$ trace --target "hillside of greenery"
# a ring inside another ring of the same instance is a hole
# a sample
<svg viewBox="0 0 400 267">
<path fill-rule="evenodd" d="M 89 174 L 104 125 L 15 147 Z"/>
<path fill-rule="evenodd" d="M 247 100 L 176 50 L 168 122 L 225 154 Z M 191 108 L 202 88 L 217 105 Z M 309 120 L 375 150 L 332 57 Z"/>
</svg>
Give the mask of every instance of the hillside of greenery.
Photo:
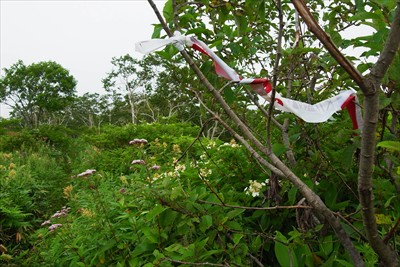
<svg viewBox="0 0 400 267">
<path fill-rule="evenodd" d="M 398 267 L 400 256 L 400 1 L 322 1 L 199 0 L 195 1 L 167 0 L 163 10 L 158 10 L 153 0 L 148 1 L 159 21 L 154 27 L 152 38 L 157 40 L 141 42 L 137 47 L 144 53 L 160 48 L 139 60 L 128 54 L 111 58 L 112 67 L 102 80 L 104 95 L 89 92 L 78 97 L 76 87 L 78 81 L 61 64 L 51 61 L 26 64 L 21 60 L 3 69 L 0 79 L 0 101 L 11 108 L 10 118 L 0 118 L 0 266 L 303 266 L 312 267 L 373 266 Z"/>
<path fill-rule="evenodd" d="M 249 153 L 233 139 L 222 140 L 199 137 L 200 128 L 186 124 L 150 124 L 103 127 L 100 132 L 87 129 L 78 131 L 58 126 L 43 126 L 33 130 L 20 128 L 11 121 L 3 120 L 3 130 L 0 136 L 0 227 L 1 249 L 0 262 L 2 266 L 194 266 L 198 265 L 209 266 L 353 266 L 332 230 L 308 206 L 296 188 L 286 181 L 279 179 L 254 161 Z M 327 162 L 301 174 L 303 178 L 337 214 L 342 214 L 345 229 L 354 240 L 369 266 L 377 264 L 377 256 L 364 240 L 358 205 L 353 204 L 357 196 L 353 191 L 355 179 L 352 161 L 339 157 L 336 162 Z M 399 214 L 400 204 L 393 185 L 381 175 L 375 181 L 377 209 L 385 213 L 376 215 L 382 232 L 388 233 Z M 313 161 L 305 160 L 299 166 L 314 165 Z M 339 137 L 332 146 L 342 147 Z M 326 153 L 344 153 L 334 148 Z M 300 139 L 294 150 L 301 150 Z M 324 155 L 315 153 L 316 160 Z M 352 146 L 358 147 L 355 139 Z"/>
</svg>

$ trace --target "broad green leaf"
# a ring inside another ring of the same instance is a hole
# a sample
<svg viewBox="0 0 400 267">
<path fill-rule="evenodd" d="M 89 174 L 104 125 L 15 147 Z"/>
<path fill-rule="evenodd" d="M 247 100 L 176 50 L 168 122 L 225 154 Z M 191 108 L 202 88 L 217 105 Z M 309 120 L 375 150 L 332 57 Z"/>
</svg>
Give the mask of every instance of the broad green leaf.
<svg viewBox="0 0 400 267">
<path fill-rule="evenodd" d="M 248 26 L 248 22 L 246 16 L 238 15 L 234 17 L 236 18 L 235 19 L 238 30 L 238 36 L 242 36 L 246 33 Z"/>
<path fill-rule="evenodd" d="M 376 223 L 382 225 L 380 224 L 384 224 L 388 225 L 392 224 L 392 220 L 390 216 L 383 214 L 375 214 L 376 222 Z"/>
<path fill-rule="evenodd" d="M 168 22 L 172 21 L 173 17 L 173 9 L 172 0 L 167 0 L 164 6 L 163 11 L 163 15 L 166 21 Z"/>
<path fill-rule="evenodd" d="M 295 187 L 293 187 L 289 190 L 288 195 L 288 205 L 293 205 L 295 202 L 296 201 L 296 197 L 298 189 Z"/>
<path fill-rule="evenodd" d="M 232 238 L 235 245 L 237 245 L 243 237 L 245 235 L 241 234 L 233 234 L 233 237 Z"/>
<path fill-rule="evenodd" d="M 151 38 L 160 38 L 160 34 L 162 29 L 162 25 L 160 24 L 156 24 L 155 26 L 154 24 L 154 28 L 153 33 Z"/>
<path fill-rule="evenodd" d="M 147 219 L 150 220 L 151 220 L 156 216 L 160 214 L 167 209 L 167 208 L 160 205 L 156 205 L 151 211 L 150 210 L 146 216 Z"/>
<path fill-rule="evenodd" d="M 359 12 L 363 12 L 364 10 L 364 0 L 355 0 L 357 14 Z"/>
<path fill-rule="evenodd" d="M 235 101 L 236 97 L 232 89 L 230 88 L 225 88 L 224 91 L 224 97 L 226 101 L 228 104 L 232 104 Z"/>
<path fill-rule="evenodd" d="M 213 220 L 211 215 L 205 215 L 201 217 L 200 226 L 199 224 L 200 229 L 203 233 L 209 228 L 211 227 L 212 223 Z"/>
<path fill-rule="evenodd" d="M 377 144 L 377 147 L 380 147 L 385 148 L 390 151 L 393 151 L 400 152 L 400 142 L 398 141 L 382 141 Z"/>
<path fill-rule="evenodd" d="M 327 259 L 333 250 L 333 243 L 332 236 L 330 235 L 325 237 L 324 237 L 320 243 L 320 250 Z"/>
<path fill-rule="evenodd" d="M 295 256 L 292 250 L 291 250 L 289 246 L 285 245 L 286 242 L 287 244 L 287 240 L 285 236 L 279 232 L 277 230 L 275 238 L 276 239 L 275 244 L 275 255 L 278 261 L 281 266 L 298 266 L 297 261 L 296 254 Z"/>
<path fill-rule="evenodd" d="M 279 157 L 280 155 L 284 154 L 287 150 L 287 148 L 282 144 L 276 143 L 272 145 L 272 150 L 274 154 Z"/>
<path fill-rule="evenodd" d="M 153 243 L 158 243 L 158 239 L 155 229 L 145 226 L 146 227 L 142 227 L 141 229 L 143 233 L 148 240 Z"/>
<path fill-rule="evenodd" d="M 228 212 L 227 215 L 229 219 L 231 219 L 239 215 L 240 214 L 241 214 L 246 210 L 242 209 L 235 209 L 233 210 Z"/>
</svg>

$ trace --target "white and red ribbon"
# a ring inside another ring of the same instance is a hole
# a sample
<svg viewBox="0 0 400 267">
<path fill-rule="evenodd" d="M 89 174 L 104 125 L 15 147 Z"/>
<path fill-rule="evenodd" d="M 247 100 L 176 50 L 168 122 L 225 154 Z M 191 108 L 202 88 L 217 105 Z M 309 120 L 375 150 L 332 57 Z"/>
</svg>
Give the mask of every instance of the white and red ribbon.
<svg viewBox="0 0 400 267">
<path fill-rule="evenodd" d="M 351 90 L 347 90 L 341 92 L 337 95 L 312 105 L 310 104 L 282 97 L 278 92 L 275 92 L 275 100 L 274 107 L 280 110 L 293 113 L 305 121 L 311 123 L 318 123 L 327 121 L 334 113 L 343 109 L 346 107 L 353 122 L 353 128 L 362 130 L 363 125 L 361 111 L 355 91 Z M 214 62 L 215 70 L 218 75 L 228 80 L 242 84 L 249 84 L 255 92 L 268 101 L 270 101 L 272 96 L 272 87 L 269 79 L 265 78 L 242 78 L 220 58 L 203 42 L 193 37 L 183 36 L 177 31 L 172 38 L 166 39 L 153 39 L 136 43 L 136 51 L 147 54 L 165 46 L 169 44 L 174 44 L 181 52 L 186 45 L 210 57 Z"/>
</svg>

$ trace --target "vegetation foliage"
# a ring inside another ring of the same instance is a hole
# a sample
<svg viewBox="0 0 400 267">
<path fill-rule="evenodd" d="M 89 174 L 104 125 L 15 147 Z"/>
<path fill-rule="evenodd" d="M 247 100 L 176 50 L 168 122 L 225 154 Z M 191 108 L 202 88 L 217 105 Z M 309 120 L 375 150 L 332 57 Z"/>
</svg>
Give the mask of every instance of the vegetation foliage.
<svg viewBox="0 0 400 267">
<path fill-rule="evenodd" d="M 385 66 L 375 59 L 385 54 L 383 62 L 388 62 L 385 44 L 391 37 L 391 29 L 400 23 L 399 4 L 394 1 L 310 1 L 307 8 L 329 38 L 317 31 L 299 27 L 310 22 L 298 1 L 241 1 L 188 1 L 169 0 L 161 13 L 165 19 L 155 26 L 153 38 L 165 37 L 171 33 L 170 28 L 206 41 L 230 65 L 244 76 L 269 77 L 275 89 L 290 98 L 312 103 L 325 99 L 345 88 L 354 88 L 358 93 L 367 122 L 363 132 L 352 130 L 347 114 L 337 113 L 326 124 L 306 124 L 292 114 L 276 112 L 259 104 L 256 95 L 246 87 L 229 85 L 215 75 L 211 61 L 195 53 L 179 52 L 172 45 L 139 61 L 128 55 L 112 58 L 113 69 L 103 80 L 107 95 L 92 94 L 74 95 L 75 80 L 55 62 L 44 62 L 27 66 L 20 61 L 8 69 L 0 80 L 0 99 L 14 99 L 11 119 L 0 119 L 0 265 L 11 266 L 378 266 L 396 266 L 399 248 L 400 200 L 399 84 L 400 56 L 397 42 L 392 60 Z M 343 32 L 346 28 L 356 29 L 361 23 L 373 29 L 371 35 L 345 39 Z M 346 48 L 364 48 L 360 57 L 346 57 L 357 71 L 351 72 L 339 56 Z M 315 36 L 324 44 L 331 42 L 340 50 L 324 49 Z M 372 148 L 371 164 L 366 164 L 366 147 Z M 381 90 L 371 90 L 371 83 Z M 40 80 L 31 78 L 40 74 Z"/>
</svg>

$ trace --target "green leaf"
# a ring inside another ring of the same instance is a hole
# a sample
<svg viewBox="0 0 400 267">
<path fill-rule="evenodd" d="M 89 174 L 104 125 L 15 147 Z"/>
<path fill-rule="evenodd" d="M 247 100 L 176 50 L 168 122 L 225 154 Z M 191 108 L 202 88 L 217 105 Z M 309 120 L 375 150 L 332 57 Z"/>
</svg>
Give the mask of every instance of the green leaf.
<svg viewBox="0 0 400 267">
<path fill-rule="evenodd" d="M 346 267 L 352 267 L 355 266 L 351 263 L 344 260 L 339 259 L 335 259 L 335 262 L 338 262 L 341 266 Z"/>
<path fill-rule="evenodd" d="M 172 0 L 167 0 L 165 4 L 163 10 L 163 15 L 166 21 L 168 22 L 172 21 L 173 17 L 173 9 Z"/>
<path fill-rule="evenodd" d="M 353 21 L 358 20 L 363 21 L 369 19 L 374 19 L 378 20 L 382 18 L 378 15 L 374 13 L 370 12 L 363 11 L 356 14 L 348 19 L 349 21 Z"/>
<path fill-rule="evenodd" d="M 282 144 L 276 143 L 272 145 L 272 150 L 274 154 L 279 157 L 280 155 L 284 154 L 287 150 L 287 148 Z"/>
<path fill-rule="evenodd" d="M 212 223 L 213 219 L 212 221 L 212 216 L 210 215 L 205 215 L 201 217 L 201 221 L 199 226 L 201 231 L 204 233 L 207 229 L 211 227 Z"/>
<path fill-rule="evenodd" d="M 360 12 L 364 11 L 364 0 L 355 0 L 356 7 L 356 11 L 358 12 L 362 11 Z"/>
<path fill-rule="evenodd" d="M 382 141 L 377 144 L 377 147 L 380 147 L 385 148 L 390 151 L 396 152 L 400 152 L 400 142 L 398 141 Z"/>
<path fill-rule="evenodd" d="M 296 201 L 296 197 L 298 189 L 295 187 L 293 187 L 289 190 L 288 195 L 288 205 L 293 205 L 295 202 Z"/>
<path fill-rule="evenodd" d="M 275 248 L 274 246 L 275 251 L 275 255 L 278 261 L 281 266 L 298 266 L 297 261 L 296 255 L 294 255 L 293 251 L 286 245 L 287 241 L 286 237 L 281 233 L 278 231 L 276 231 L 275 242 Z"/>
<path fill-rule="evenodd" d="M 156 235 L 155 230 L 155 229 L 145 226 L 146 227 L 142 227 L 141 229 L 143 233 L 148 240 L 153 243 L 158 243 L 157 233 Z"/>
<path fill-rule="evenodd" d="M 340 161 L 342 165 L 345 169 L 350 169 L 352 166 L 354 162 L 353 160 L 353 156 L 357 148 L 357 146 L 356 144 L 352 144 L 341 151 L 342 152 L 341 154 Z"/>
<path fill-rule="evenodd" d="M 154 25 L 154 28 L 153 33 L 151 38 L 153 39 L 158 38 L 160 38 L 160 34 L 162 29 L 162 25 L 161 24 L 158 24 Z"/>
<path fill-rule="evenodd" d="M 260 1 L 260 3 L 258 7 L 258 12 L 259 18 L 260 20 L 264 20 L 265 18 L 265 1 Z"/>
<path fill-rule="evenodd" d="M 146 216 L 147 219 L 150 220 L 151 220 L 156 216 L 160 214 L 167 209 L 167 208 L 157 204 Z"/>
<path fill-rule="evenodd" d="M 245 235 L 241 234 L 233 234 L 233 235 L 232 239 L 234 244 L 237 245 L 243 237 Z"/>
<path fill-rule="evenodd" d="M 245 211 L 244 209 L 235 209 L 233 210 L 228 212 L 227 215 L 229 219 L 231 219 L 237 216 Z"/>
<path fill-rule="evenodd" d="M 332 236 L 330 235 L 323 238 L 323 239 L 320 243 L 320 250 L 323 254 L 325 258 L 328 258 L 331 253 L 333 250 L 333 245 Z"/>
<path fill-rule="evenodd" d="M 232 89 L 230 88 L 225 88 L 224 93 L 224 97 L 227 103 L 230 104 L 231 104 L 235 101 L 236 97 Z"/>
<path fill-rule="evenodd" d="M 235 19 L 238 30 L 238 36 L 242 36 L 245 35 L 246 32 L 248 27 L 248 22 L 246 16 L 238 15 L 234 17 L 236 18 Z"/>
<path fill-rule="evenodd" d="M 388 225 L 392 224 L 392 220 L 390 216 L 383 214 L 375 214 L 376 222 L 379 225 L 384 224 Z"/>
</svg>

